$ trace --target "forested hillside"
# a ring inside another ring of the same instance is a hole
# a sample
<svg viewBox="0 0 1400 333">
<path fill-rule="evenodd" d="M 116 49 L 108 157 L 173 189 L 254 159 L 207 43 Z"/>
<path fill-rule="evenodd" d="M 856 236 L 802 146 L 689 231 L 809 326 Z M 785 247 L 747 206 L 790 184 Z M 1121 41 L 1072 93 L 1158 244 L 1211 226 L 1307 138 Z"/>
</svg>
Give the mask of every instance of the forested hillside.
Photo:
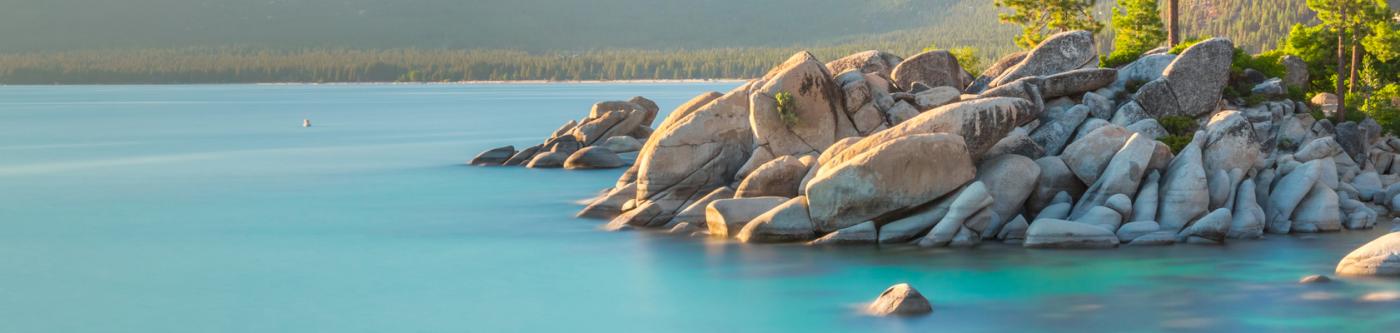
<svg viewBox="0 0 1400 333">
<path fill-rule="evenodd" d="M 1016 49 L 1011 40 L 1019 28 L 999 23 L 992 0 L 715 0 L 711 1 L 613 0 L 570 1 L 554 0 L 403 0 L 399 1 L 321 0 L 220 1 L 212 0 L 0 0 L 0 63 L 0 84 L 88 83 L 303 82 L 457 81 L 468 80 L 591 80 L 745 78 L 756 76 L 797 50 L 809 49 L 825 60 L 864 49 L 880 49 L 909 56 L 935 43 L 939 48 L 972 47 L 983 63 Z M 1311 22 L 1313 15 L 1302 0 L 1181 0 L 1183 33 L 1188 36 L 1214 35 L 1231 38 L 1248 51 L 1271 49 L 1293 24 Z M 1100 0 L 1094 15 L 1107 23 L 1114 0 Z M 1106 52 L 1110 48 L 1107 28 L 1100 39 Z"/>
</svg>

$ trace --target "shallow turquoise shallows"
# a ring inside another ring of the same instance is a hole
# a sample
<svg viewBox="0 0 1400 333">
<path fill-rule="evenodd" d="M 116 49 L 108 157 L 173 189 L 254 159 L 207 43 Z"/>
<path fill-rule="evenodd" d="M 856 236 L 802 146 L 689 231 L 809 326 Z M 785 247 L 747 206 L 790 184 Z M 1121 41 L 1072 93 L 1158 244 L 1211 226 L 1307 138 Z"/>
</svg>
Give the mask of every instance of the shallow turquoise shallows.
<svg viewBox="0 0 1400 333">
<path fill-rule="evenodd" d="M 1298 286 L 1300 276 L 1330 273 L 1338 258 L 1383 230 L 1229 243 L 1225 247 L 1187 246 L 1089 251 L 1047 251 L 992 244 L 971 250 L 923 250 L 903 248 L 812 249 L 798 245 L 752 246 L 639 232 L 603 233 L 598 221 L 573 219 L 577 202 L 612 184 L 622 170 L 578 171 L 469 167 L 462 163 L 487 147 L 536 144 L 561 123 L 584 116 L 594 101 L 645 95 L 667 110 L 704 91 L 730 89 L 735 83 L 703 84 L 344 85 L 87 86 L 0 87 L 0 332 L 261 332 L 1150 332 L 1159 331 L 1316 332 L 1392 332 L 1400 323 L 1400 303 L 1362 302 L 1367 293 L 1400 292 L 1400 281 L 1352 279 L 1325 285 Z M 867 317 L 857 310 L 889 285 L 908 281 L 932 300 L 934 314 L 910 319 Z"/>
</svg>

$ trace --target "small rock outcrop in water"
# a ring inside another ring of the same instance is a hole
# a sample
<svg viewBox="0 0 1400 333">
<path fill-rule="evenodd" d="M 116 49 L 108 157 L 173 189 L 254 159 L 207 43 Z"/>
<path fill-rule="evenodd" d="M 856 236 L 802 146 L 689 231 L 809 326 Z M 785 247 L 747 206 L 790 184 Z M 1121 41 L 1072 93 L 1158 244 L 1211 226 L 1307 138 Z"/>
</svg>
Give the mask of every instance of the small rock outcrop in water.
<svg viewBox="0 0 1400 333">
<path fill-rule="evenodd" d="M 531 168 L 604 169 L 624 167 L 626 163 L 617 154 L 639 151 L 643 146 L 642 140 L 647 140 L 653 131 L 650 127 L 659 112 L 658 106 L 652 101 L 643 97 L 635 97 L 628 101 L 608 101 L 595 104 L 586 118 L 576 121 L 570 121 L 556 130 L 542 143 L 517 151 L 514 146 L 494 148 L 481 153 L 467 164 L 478 166 L 523 166 Z"/>
<path fill-rule="evenodd" d="M 1400 276 L 1400 232 L 1392 232 L 1366 244 L 1344 257 L 1336 267 L 1336 273 L 1340 275 L 1386 276 Z"/>
<path fill-rule="evenodd" d="M 598 103 L 586 119 L 566 123 L 542 144 L 518 150 L 508 146 L 486 152 L 472 164 L 583 167 L 608 167 L 609 158 L 588 159 L 597 163 L 570 163 L 576 155 L 639 148 L 635 164 L 578 216 L 609 220 L 606 230 L 645 229 L 669 230 L 682 226 L 707 226 L 708 236 L 752 243 L 806 242 L 811 245 L 973 247 L 986 240 L 1047 249 L 1105 249 L 1123 246 L 1215 245 L 1272 234 L 1313 233 L 1373 228 L 1400 206 L 1400 139 L 1385 135 L 1374 121 L 1340 123 L 1312 118 L 1307 101 L 1293 101 L 1272 86 L 1262 86 L 1251 104 L 1223 97 L 1224 88 L 1291 83 L 1306 75 L 1306 66 L 1291 65 L 1287 78 L 1230 82 L 1234 43 L 1225 39 L 1206 40 L 1178 54 L 1156 53 L 1119 68 L 1097 68 L 1098 49 L 1091 32 L 1075 31 L 1053 35 L 1031 51 L 1005 57 L 974 79 L 945 51 L 931 51 L 905 59 L 882 51 L 862 52 L 824 64 L 808 52 L 797 53 L 765 75 L 729 91 L 703 93 L 674 109 L 651 130 L 657 113 L 653 102 L 639 100 Z M 1396 274 L 1394 245 L 1368 245 L 1338 265 L 1338 274 Z"/>
<path fill-rule="evenodd" d="M 880 294 L 876 300 L 869 304 L 866 310 L 868 313 L 879 316 L 905 316 L 926 314 L 932 312 L 932 307 L 928 300 L 919 292 L 907 283 L 901 283 L 890 287 Z"/>
</svg>

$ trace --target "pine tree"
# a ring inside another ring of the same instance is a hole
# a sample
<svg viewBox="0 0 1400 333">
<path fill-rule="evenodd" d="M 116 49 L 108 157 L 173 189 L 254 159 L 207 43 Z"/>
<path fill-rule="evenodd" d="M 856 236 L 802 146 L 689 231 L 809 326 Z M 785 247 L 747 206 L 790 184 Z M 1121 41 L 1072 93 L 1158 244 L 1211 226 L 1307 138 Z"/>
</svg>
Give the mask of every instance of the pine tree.
<svg viewBox="0 0 1400 333">
<path fill-rule="evenodd" d="M 1158 14 L 1158 0 L 1117 0 L 1117 6 L 1113 10 L 1112 25 L 1115 31 L 1114 50 L 1104 61 L 1104 67 L 1115 67 L 1132 62 L 1142 54 L 1160 45 L 1167 37 L 1167 33 L 1164 29 L 1162 20 Z"/>
<path fill-rule="evenodd" d="M 1033 48 L 1046 38 L 1048 34 L 1073 30 L 1087 30 L 1096 33 L 1102 30 L 1103 24 L 1095 20 L 1091 11 L 1098 0 L 996 0 L 994 3 L 997 7 L 1011 9 L 1013 13 L 1002 13 L 998 15 L 1001 22 L 1016 24 L 1022 26 L 1022 32 L 1015 40 L 1015 44 L 1025 49 Z"/>
</svg>

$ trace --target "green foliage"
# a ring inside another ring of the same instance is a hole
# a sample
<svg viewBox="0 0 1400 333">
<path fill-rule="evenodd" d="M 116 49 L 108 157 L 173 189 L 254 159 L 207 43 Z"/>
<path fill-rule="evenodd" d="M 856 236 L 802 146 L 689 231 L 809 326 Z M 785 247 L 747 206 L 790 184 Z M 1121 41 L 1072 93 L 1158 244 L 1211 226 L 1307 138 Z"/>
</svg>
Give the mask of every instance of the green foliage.
<svg viewBox="0 0 1400 333">
<path fill-rule="evenodd" d="M 1392 134 L 1400 133 L 1400 84 L 1392 84 L 1376 91 L 1362 102 L 1360 107 L 1360 111 L 1377 121 L 1387 133 Z"/>
<path fill-rule="evenodd" d="M 1190 47 L 1209 38 L 1195 37 L 1190 37 L 1192 38 L 1187 38 L 1171 48 L 1168 53 L 1180 55 L 1185 50 Z"/>
<path fill-rule="evenodd" d="M 982 72 L 986 67 L 982 64 L 982 60 L 978 55 L 978 49 L 974 47 L 966 46 L 953 48 L 945 50 L 956 58 L 961 68 L 974 75 Z M 937 43 L 932 43 L 921 51 L 925 52 L 939 50 Z"/>
<path fill-rule="evenodd" d="M 1160 141 L 1167 145 L 1171 150 L 1174 154 L 1179 153 L 1189 144 L 1192 139 L 1192 136 L 1184 135 L 1171 135 L 1160 138 Z"/>
<path fill-rule="evenodd" d="M 994 5 L 1000 8 L 1011 9 L 1012 13 L 1002 13 L 997 16 L 1002 23 L 1009 23 L 1021 26 L 1022 32 L 1015 40 L 1016 45 L 1024 49 L 1032 49 L 1052 33 L 1076 30 L 1087 30 L 1097 33 L 1105 26 L 1093 17 L 1092 12 L 1098 0 L 995 0 Z"/>
<path fill-rule="evenodd" d="M 1136 60 L 1145 52 L 1155 48 L 1166 40 L 1167 34 L 1158 11 L 1158 0 L 1117 0 L 1118 7 L 1113 8 L 1114 51 L 1101 61 L 1101 67 L 1116 67 L 1128 64 Z"/>
<path fill-rule="evenodd" d="M 789 127 L 798 125 L 799 120 L 796 111 L 796 104 L 793 95 L 787 92 L 779 92 L 774 95 L 776 102 L 776 111 L 784 123 Z"/>
<path fill-rule="evenodd" d="M 1164 116 L 1158 119 L 1158 121 L 1169 134 L 1174 135 L 1191 137 L 1197 129 L 1197 125 L 1195 119 L 1184 116 Z"/>
</svg>

